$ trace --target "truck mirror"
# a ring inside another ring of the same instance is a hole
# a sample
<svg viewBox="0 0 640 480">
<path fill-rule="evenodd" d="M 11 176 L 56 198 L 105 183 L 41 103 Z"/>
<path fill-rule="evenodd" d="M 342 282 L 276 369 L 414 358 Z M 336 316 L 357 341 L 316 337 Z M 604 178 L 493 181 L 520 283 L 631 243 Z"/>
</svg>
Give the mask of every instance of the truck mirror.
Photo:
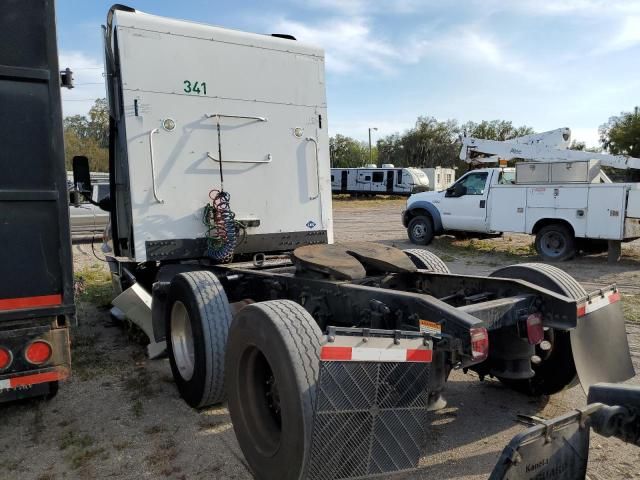
<svg viewBox="0 0 640 480">
<path fill-rule="evenodd" d="M 74 156 L 72 160 L 73 169 L 74 187 L 77 191 L 84 193 L 91 193 L 92 188 L 91 183 L 89 165 L 88 158 L 85 156 Z"/>
<path fill-rule="evenodd" d="M 449 197 L 460 197 L 466 194 L 466 187 L 460 183 L 456 183 L 446 190 L 446 196 Z"/>
</svg>

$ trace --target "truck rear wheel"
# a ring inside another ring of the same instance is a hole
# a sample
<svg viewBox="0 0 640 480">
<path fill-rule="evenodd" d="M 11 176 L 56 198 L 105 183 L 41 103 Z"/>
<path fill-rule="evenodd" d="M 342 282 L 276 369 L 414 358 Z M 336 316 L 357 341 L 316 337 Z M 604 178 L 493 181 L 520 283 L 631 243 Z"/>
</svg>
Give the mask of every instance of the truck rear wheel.
<svg viewBox="0 0 640 480">
<path fill-rule="evenodd" d="M 574 234 L 568 226 L 560 223 L 556 223 L 542 227 L 535 237 L 535 247 L 538 254 L 546 261 L 565 261 L 574 257 L 576 253 L 576 243 Z"/>
<path fill-rule="evenodd" d="M 436 255 L 428 250 L 420 249 L 405 249 L 403 251 L 412 261 L 417 268 L 426 270 L 430 272 L 450 274 L 450 271 L 447 265 Z"/>
<path fill-rule="evenodd" d="M 420 245 L 428 245 L 433 240 L 434 232 L 433 224 L 431 218 L 424 216 L 417 216 L 410 220 L 407 229 L 409 239 L 412 243 Z"/>
<path fill-rule="evenodd" d="M 201 408 L 225 401 L 224 368 L 225 351 L 229 327 L 232 319 L 229 302 L 222 286 L 214 274 L 208 271 L 194 271 L 178 274 L 172 279 L 167 300 L 166 321 L 166 331 L 167 349 L 174 380 L 182 398 L 193 408 Z"/>
<path fill-rule="evenodd" d="M 517 391 L 531 396 L 550 395 L 577 384 L 577 374 L 570 341 L 570 332 L 556 329 L 550 328 L 545 331 L 545 340 L 551 343 L 551 348 L 545 351 L 536 346 L 536 354 L 542 361 L 537 364 L 531 364 L 535 377 L 519 380 L 502 378 L 498 377 L 500 381 L 509 387 Z M 530 263 L 508 266 L 495 271 L 489 276 L 523 280 L 574 299 L 584 298 L 587 294 L 583 287 L 571 276 L 558 268 L 550 265 Z"/>
<path fill-rule="evenodd" d="M 312 436 L 313 412 L 319 367 L 320 342 L 322 333 L 316 322 L 304 308 L 290 300 L 276 300 L 252 304 L 245 307 L 238 314 L 230 328 L 226 360 L 227 366 L 226 381 L 229 399 L 228 405 L 235 433 L 243 453 L 257 479 L 279 479 L 284 480 L 304 478 Z"/>
</svg>

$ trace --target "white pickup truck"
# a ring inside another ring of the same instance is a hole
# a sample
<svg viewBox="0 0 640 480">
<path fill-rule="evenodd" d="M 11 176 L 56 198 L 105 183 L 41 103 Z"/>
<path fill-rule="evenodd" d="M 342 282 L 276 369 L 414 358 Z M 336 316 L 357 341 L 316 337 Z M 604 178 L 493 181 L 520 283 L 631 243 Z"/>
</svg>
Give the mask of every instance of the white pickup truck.
<svg viewBox="0 0 640 480">
<path fill-rule="evenodd" d="M 428 245 L 434 236 L 452 232 L 474 232 L 484 234 L 511 232 L 534 234 L 536 250 L 545 261 L 558 261 L 570 259 L 580 250 L 591 252 L 609 250 L 610 256 L 620 257 L 620 241 L 628 241 L 640 238 L 640 183 L 612 183 L 593 161 L 557 163 L 527 163 L 517 164 L 519 178 L 516 183 L 516 168 L 485 168 L 469 171 L 445 191 L 416 193 L 410 197 L 402 216 L 403 224 L 407 229 L 409 238 L 415 244 Z"/>
</svg>

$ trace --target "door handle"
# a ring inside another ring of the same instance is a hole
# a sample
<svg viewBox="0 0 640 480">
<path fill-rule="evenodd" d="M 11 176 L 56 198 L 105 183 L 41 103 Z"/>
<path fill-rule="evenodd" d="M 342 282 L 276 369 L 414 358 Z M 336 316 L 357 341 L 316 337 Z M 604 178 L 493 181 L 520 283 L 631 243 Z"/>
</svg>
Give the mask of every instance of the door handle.
<svg viewBox="0 0 640 480">
<path fill-rule="evenodd" d="M 157 203 L 164 203 L 164 200 L 160 199 L 157 192 L 156 188 L 155 175 L 154 156 L 153 141 L 153 135 L 158 133 L 160 129 L 156 128 L 149 132 L 149 141 L 150 159 L 151 171 L 152 187 L 153 195 Z"/>
<path fill-rule="evenodd" d="M 308 200 L 314 200 L 318 198 L 320 194 L 320 190 L 319 167 L 319 163 L 318 144 L 316 139 L 312 137 L 307 137 L 306 140 L 313 143 L 314 145 L 315 158 L 316 168 L 317 189 L 316 196 L 310 196 Z"/>
</svg>

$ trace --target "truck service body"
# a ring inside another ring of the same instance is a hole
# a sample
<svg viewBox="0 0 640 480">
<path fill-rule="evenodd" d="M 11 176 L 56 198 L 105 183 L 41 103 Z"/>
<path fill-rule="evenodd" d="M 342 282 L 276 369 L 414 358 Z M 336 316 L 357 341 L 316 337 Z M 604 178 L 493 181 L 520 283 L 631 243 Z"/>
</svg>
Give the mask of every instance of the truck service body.
<svg viewBox="0 0 640 480">
<path fill-rule="evenodd" d="M 425 250 L 401 250 L 367 242 L 333 243 L 323 50 L 300 43 L 288 35 L 258 35 L 149 15 L 118 5 L 110 9 L 104 33 L 111 123 L 110 148 L 111 240 L 107 257 L 116 294 L 113 305 L 143 328 L 150 340 L 150 357 L 167 351 L 177 389 L 188 404 L 198 409 L 227 399 L 235 433 L 250 468 L 258 479 L 353 478 L 415 468 L 426 441 L 427 411 L 442 407 L 446 380 L 452 368 L 466 368 L 497 377 L 511 387 L 528 394 L 554 393 L 574 383 L 577 374 L 585 387 L 599 381 L 621 381 L 633 375 L 617 288 L 611 286 L 589 295 L 566 273 L 541 265 L 506 267 L 487 277 L 453 275 L 439 258 Z M 603 352 L 595 347 L 604 328 L 613 347 Z"/>
<path fill-rule="evenodd" d="M 38 396 L 53 396 L 57 391 L 59 382 L 70 375 L 69 325 L 74 314 L 74 300 L 66 175 L 64 167 L 64 153 L 60 91 L 60 74 L 57 54 L 54 0 L 26 2 L 10 0 L 2 4 L 4 12 L 0 17 L 0 135 L 3 144 L 0 150 L 0 304 L 0 402 Z"/>
</svg>

